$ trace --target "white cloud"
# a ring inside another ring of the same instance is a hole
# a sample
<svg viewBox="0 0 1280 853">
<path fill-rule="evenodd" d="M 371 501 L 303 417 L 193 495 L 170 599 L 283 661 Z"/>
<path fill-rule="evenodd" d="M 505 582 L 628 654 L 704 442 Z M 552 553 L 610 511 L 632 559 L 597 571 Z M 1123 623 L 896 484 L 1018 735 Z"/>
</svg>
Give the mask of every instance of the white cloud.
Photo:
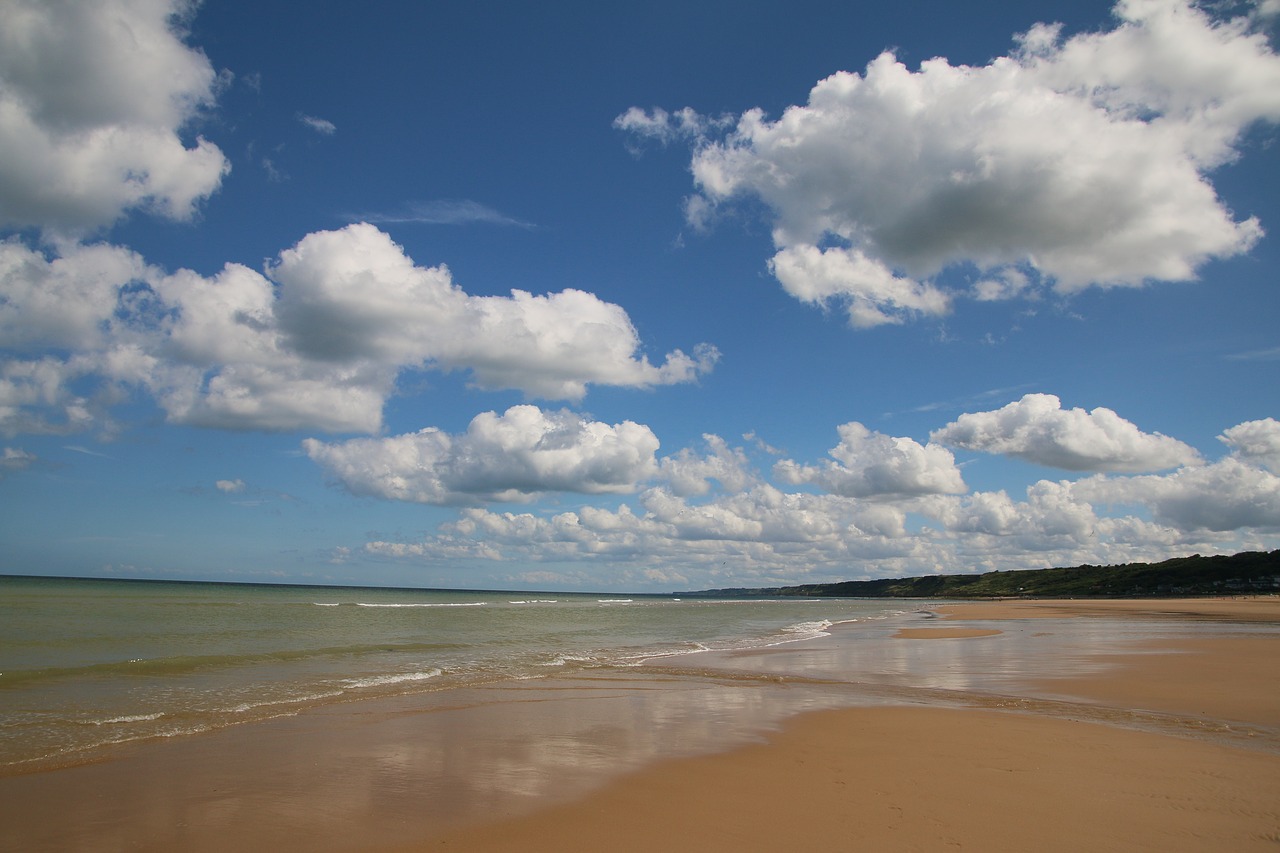
<svg viewBox="0 0 1280 853">
<path fill-rule="evenodd" d="M 981 67 L 955 66 L 938 57 L 911 71 L 888 52 L 873 60 L 862 73 L 838 72 L 816 84 L 804 105 L 790 107 L 772 122 L 758 108 L 742 113 L 731 133 L 712 140 L 696 116 L 630 110 L 615 122 L 620 128 L 665 141 L 682 137 L 694 139 L 692 168 L 697 191 L 686 206 L 690 222 L 698 226 L 724 205 L 745 197 L 761 198 L 774 213 L 774 273 L 791 294 L 811 302 L 847 302 L 854 325 L 865 326 L 947 311 L 947 297 L 927 280 L 953 264 L 974 264 L 983 274 L 978 299 L 1006 298 L 1027 291 L 1018 275 L 1037 274 L 1065 293 L 1093 285 L 1137 285 L 1149 280 L 1190 280 L 1205 261 L 1246 252 L 1263 233 L 1256 219 L 1234 220 L 1206 175 L 1234 157 L 1240 135 L 1254 122 L 1280 120 L 1280 61 L 1250 17 L 1219 21 L 1179 0 L 1134 0 L 1117 5 L 1118 25 L 1109 31 L 1062 38 L 1058 27 L 1039 25 L 1019 38 L 1018 49 Z"/>
<path fill-rule="evenodd" d="M 453 436 L 434 428 L 395 437 L 358 439 L 331 445 L 308 438 L 303 449 L 352 492 L 389 499 L 434 504 L 470 503 L 479 500 L 528 500 L 544 492 L 625 493 L 657 472 L 654 455 L 660 443 L 648 427 L 628 421 L 613 425 L 587 420 L 569 411 L 547 412 L 530 405 L 513 406 L 500 416 L 492 411 L 475 416 L 465 434 Z"/>
<path fill-rule="evenodd" d="M 444 369 L 468 369 L 482 388 L 515 388 L 550 399 L 581 399 L 589 383 L 643 387 L 690 381 L 710 368 L 718 356 L 713 348 L 699 347 L 691 357 L 676 349 L 659 367 L 636 355 L 640 340 L 623 308 L 574 289 L 541 296 L 514 289 L 509 297 L 471 297 L 453 284 L 447 267 L 418 268 L 388 236 L 371 225 L 358 223 L 336 231 L 313 233 L 282 254 L 269 273 L 283 285 L 279 311 L 281 327 L 296 350 L 318 360 L 364 357 L 408 363 L 429 361 Z"/>
<path fill-rule="evenodd" d="M 774 468 L 775 477 L 789 484 L 815 484 L 829 493 L 851 497 L 907 496 L 965 492 L 966 487 L 950 451 L 935 444 L 923 446 L 909 438 L 888 436 L 868 429 L 860 423 L 852 422 L 837 427 L 842 442 L 828 452 L 832 458 L 814 466 L 802 465 L 791 460 L 779 461 Z"/>
<path fill-rule="evenodd" d="M 1280 474 L 1280 422 L 1273 418 L 1245 422 L 1224 431 L 1219 439 L 1232 448 L 1233 453 L 1242 460 L 1268 468 L 1274 473 Z"/>
<path fill-rule="evenodd" d="M 589 562 L 607 558 L 624 575 L 628 566 L 681 575 L 687 586 L 788 582 L 806 578 L 821 580 L 1068 565 L 1086 562 L 1119 562 L 1209 549 L 1202 538 L 1186 536 L 1171 528 L 1130 517 L 1115 519 L 1100 516 L 1065 484 L 1042 482 L 1028 490 L 1027 501 L 1015 502 L 1002 493 L 965 496 L 936 495 L 895 505 L 836 496 L 787 493 L 763 483 L 737 495 L 722 495 L 697 504 L 658 488 L 640 494 L 638 511 L 625 504 L 615 510 L 587 507 L 549 517 L 469 509 L 427 538 L 416 542 L 367 542 L 367 552 L 393 558 L 430 561 Z M 907 522 L 911 512 L 938 525 L 912 531 Z"/>
<path fill-rule="evenodd" d="M 633 106 L 614 120 L 613 125 L 620 130 L 656 140 L 664 145 L 683 140 L 703 140 L 708 134 L 732 126 L 734 120 L 732 116 L 723 116 L 716 118 L 701 115 L 691 108 L 686 107 L 671 113 L 659 107 L 646 111 Z"/>
<path fill-rule="evenodd" d="M 812 244 L 781 249 L 769 262 L 769 268 L 787 292 L 801 301 L 823 305 L 833 300 L 845 303 L 851 325 L 860 329 L 902 321 L 918 315 L 942 316 L 950 310 L 950 298 L 937 288 L 896 274 L 888 267 L 859 250 L 835 248 L 820 249 Z"/>
<path fill-rule="evenodd" d="M 0 454 L 0 470 L 20 470 L 28 467 L 36 461 L 36 456 L 20 448 L 15 448 L 6 446 Z"/>
<path fill-rule="evenodd" d="M 1002 491 L 955 494 L 965 488 L 948 454 L 937 447 L 873 433 L 855 422 L 841 428 L 842 441 L 827 462 L 810 466 L 788 461 L 774 467 L 775 479 L 844 488 L 844 494 L 786 492 L 749 470 L 745 455 L 709 438 L 705 457 L 685 450 L 659 461 L 660 475 L 682 489 L 658 485 L 615 507 L 586 505 L 550 516 L 469 508 L 421 540 L 405 542 L 378 540 L 366 543 L 366 551 L 383 557 L 430 562 L 589 563 L 605 559 L 636 588 L 650 588 L 678 576 L 684 588 L 871 577 L 983 571 L 1156 560 L 1194 552 L 1213 553 L 1280 547 L 1280 478 L 1254 464 L 1262 455 L 1239 453 L 1212 464 L 1199 464 L 1161 475 L 1096 474 L 1077 481 L 1036 481 L 1020 499 Z M 1275 430 L 1263 420 L 1224 431 L 1224 440 L 1245 447 L 1244 437 Z M 713 493 L 707 480 L 715 469 L 733 471 Z M 672 475 L 688 472 L 688 482 Z"/>
<path fill-rule="evenodd" d="M 1158 433 L 1147 434 L 1109 409 L 1100 407 L 1088 412 L 1079 408 L 1063 410 L 1058 397 L 1047 394 L 1028 394 L 996 411 L 964 414 L 948 425 L 930 434 L 931 441 L 969 450 L 1009 455 L 1035 463 L 1075 471 L 1141 472 L 1197 464 L 1200 455 L 1186 444 Z"/>
<path fill-rule="evenodd" d="M 1010 299 L 1026 294 L 1031 283 L 1030 279 L 1024 272 L 1012 267 L 1007 267 L 992 272 L 990 276 L 981 279 L 973 285 L 973 297 L 978 301 L 1000 301 Z"/>
<path fill-rule="evenodd" d="M 457 225 L 477 223 L 533 229 L 534 225 L 507 215 L 486 205 L 467 199 L 438 199 L 428 201 L 410 203 L 401 212 L 383 213 L 367 213 L 346 217 L 352 220 L 380 224 L 387 223 L 394 224 L 399 223 Z"/>
<path fill-rule="evenodd" d="M 516 390 L 548 399 L 581 399 L 590 384 L 642 387 L 692 381 L 712 367 L 719 353 L 701 344 L 690 357 L 675 349 L 657 366 L 640 352 L 640 340 L 624 309 L 578 289 L 538 296 L 516 289 L 510 297 L 468 295 L 454 283 L 447 267 L 418 267 L 388 236 L 369 224 L 307 235 L 262 273 L 234 263 L 209 278 L 185 269 L 167 275 L 120 247 L 67 244 L 51 259 L 13 239 L 0 243 L 0 330 L 11 360 L 0 362 L 0 427 L 11 433 L 85 428 L 125 388 L 141 388 L 150 393 L 172 422 L 227 428 L 377 432 L 382 422 L 382 409 L 402 370 L 468 370 L 478 387 Z M 72 382 L 89 376 L 102 385 L 101 400 L 71 393 Z M 59 407 L 67 413 L 51 418 L 39 410 Z"/>
<path fill-rule="evenodd" d="M 33 359 L 0 360 L 0 434 L 8 435 L 31 434 L 67 434 L 86 430 L 95 426 L 108 427 L 103 410 L 104 399 L 72 391 L 70 382 L 95 369 L 89 360 L 81 358 L 68 361 L 52 357 Z"/>
<path fill-rule="evenodd" d="M 336 131 L 336 125 L 332 122 L 322 118 L 319 118 L 304 114 L 299 114 L 298 119 L 302 123 L 311 129 L 323 135 L 333 135 Z"/>
<path fill-rule="evenodd" d="M 129 209 L 140 208 L 174 219 L 190 219 L 199 202 L 217 189 L 230 166 L 217 146 L 199 137 L 189 146 L 178 134 L 200 111 L 213 104 L 216 75 L 204 54 L 184 44 L 180 23 L 193 4 L 179 0 L 107 0 L 85 3 L 74 0 L 14 0 L 0 5 L 0 188 L 0 225 L 42 228 L 51 233 L 77 233 L 112 223 Z"/>
<path fill-rule="evenodd" d="M 899 556 L 917 547 L 903 536 L 901 511 L 878 505 L 862 506 L 849 499 L 823 495 L 787 494 L 767 485 L 757 485 L 740 494 L 720 496 L 707 503 L 691 503 L 659 487 L 641 494 L 642 514 L 624 504 L 616 510 L 591 507 L 546 518 L 527 513 L 497 513 L 479 508 L 464 510 L 457 521 L 443 524 L 438 535 L 417 543 L 370 542 L 366 548 L 376 554 L 424 558 L 512 559 L 529 561 L 609 559 L 641 561 L 648 570 L 717 565 L 732 557 L 735 572 L 755 566 L 789 565 L 793 571 L 808 561 L 825 564 L 858 556 Z"/>
<path fill-rule="evenodd" d="M 1073 490 L 1081 499 L 1097 503 L 1118 504 L 1139 504 L 1149 508 L 1156 519 L 1182 530 L 1234 531 L 1243 528 L 1280 529 L 1280 477 L 1268 471 L 1249 465 L 1234 456 L 1208 465 L 1181 469 L 1166 475 L 1142 476 L 1123 478 L 1091 478 L 1074 485 Z"/>
<path fill-rule="evenodd" d="M 1175 518 L 1172 499 L 1162 496 L 1156 521 L 1133 515 L 1106 516 L 1099 508 L 1116 494 L 1090 493 L 1087 487 L 1105 487 L 1114 480 L 1100 475 L 1077 484 L 1042 481 L 1028 488 L 1025 500 L 1011 500 L 1004 492 L 930 496 L 888 503 L 836 496 L 787 493 L 765 483 L 697 503 L 657 487 L 641 493 L 636 509 L 625 503 L 615 509 L 589 506 L 551 516 L 470 508 L 422 540 L 403 542 L 376 540 L 365 543 L 367 553 L 411 561 L 586 564 L 608 559 L 621 585 L 650 589 L 663 581 L 647 581 L 640 570 L 682 577 L 682 588 L 984 571 L 1151 560 L 1201 553 L 1280 547 L 1273 501 L 1269 510 L 1248 510 L 1258 491 L 1231 485 L 1232 472 L 1222 472 L 1217 489 L 1199 504 L 1197 511 L 1212 511 L 1215 501 L 1226 498 L 1230 510 L 1217 516 Z M 1167 477 L 1114 478 L 1123 488 L 1144 480 L 1167 486 Z M 1184 469 L 1171 477 L 1206 469 Z"/>
<path fill-rule="evenodd" d="M 89 347 L 101 344 L 124 287 L 147 276 L 148 268 L 140 257 L 127 249 L 105 245 L 67 245 L 60 256 L 49 260 L 42 253 L 28 249 L 17 237 L 0 241 L 0 339 L 7 348 L 18 350 L 31 349 Z"/>
<path fill-rule="evenodd" d="M 234 480 L 217 480 L 215 483 L 216 488 L 221 492 L 231 494 L 243 492 L 246 486 L 243 480 L 236 479 Z"/>
<path fill-rule="evenodd" d="M 704 495 L 711 490 L 711 480 L 715 480 L 728 492 L 739 492 L 758 480 L 742 448 L 731 448 L 720 436 L 704 434 L 703 439 L 706 443 L 708 452 L 701 456 L 689 448 L 683 448 L 674 455 L 663 458 L 660 463 L 661 475 L 677 495 Z"/>
<path fill-rule="evenodd" d="M 1078 498 L 1072 491 L 1069 484 L 1041 480 L 1027 489 L 1026 502 L 1014 503 L 1003 491 L 992 493 L 978 493 L 963 499 L 935 503 L 932 508 L 935 515 L 951 533 L 965 533 L 1012 538 L 1021 550 L 1035 552 L 1066 548 L 1087 546 L 1096 537 L 1099 518 L 1090 504 Z"/>
<path fill-rule="evenodd" d="M 1181 469 L 1165 475 L 1122 478 L 1090 478 L 1073 485 L 1073 490 L 1081 499 L 1101 504 L 1133 504 L 1147 507 L 1156 519 L 1183 531 L 1232 531 L 1250 528 L 1280 530 L 1280 439 L 1280 424 L 1273 417 L 1242 423 L 1225 431 L 1219 438 L 1232 449 L 1232 455 L 1212 464 Z"/>
</svg>

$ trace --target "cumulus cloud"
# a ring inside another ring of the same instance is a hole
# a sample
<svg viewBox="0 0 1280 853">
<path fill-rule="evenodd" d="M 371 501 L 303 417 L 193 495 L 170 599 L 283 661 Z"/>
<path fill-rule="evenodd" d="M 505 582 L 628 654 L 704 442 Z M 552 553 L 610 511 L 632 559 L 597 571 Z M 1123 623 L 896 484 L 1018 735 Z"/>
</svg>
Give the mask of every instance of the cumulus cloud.
<svg viewBox="0 0 1280 853">
<path fill-rule="evenodd" d="M 658 487 L 641 493 L 636 510 L 625 504 L 615 509 L 587 507 L 549 517 L 471 508 L 424 539 L 412 542 L 370 541 L 366 552 L 392 558 L 432 561 L 584 562 L 607 558 L 625 572 L 627 566 L 676 572 L 712 587 L 720 576 L 737 586 L 753 578 L 762 584 L 779 577 L 791 582 L 807 574 L 824 579 L 1019 568 L 1152 558 L 1153 554 L 1172 556 L 1189 548 L 1206 551 L 1204 537 L 1187 536 L 1170 527 L 1130 517 L 1105 518 L 1066 485 L 1043 481 L 1028 489 L 1026 499 L 1016 502 L 1003 493 L 981 493 L 965 496 L 937 495 L 890 504 L 827 494 L 788 493 L 768 484 L 758 484 L 739 494 L 721 494 L 697 503 Z M 912 515 L 926 526 L 914 532 L 907 521 Z"/>
<path fill-rule="evenodd" d="M 1156 519 L 1182 530 L 1232 531 L 1242 528 L 1280 529 L 1280 478 L 1268 471 L 1249 465 L 1234 456 L 1208 465 L 1183 469 L 1164 475 L 1117 478 L 1091 478 L 1074 485 L 1073 490 L 1081 499 L 1105 504 L 1136 504 L 1149 508 Z"/>
<path fill-rule="evenodd" d="M 890 436 L 875 432 L 855 421 L 839 426 L 840 443 L 828 452 L 832 458 L 817 465 L 803 465 L 790 460 L 782 460 L 774 466 L 774 474 L 781 481 L 791 484 L 813 484 L 833 494 L 849 497 L 911 496 L 930 494 L 961 493 L 967 490 L 951 452 L 935 444 L 922 445 L 910 438 Z"/>
<path fill-rule="evenodd" d="M 185 0 L 109 0 L 84 4 L 75 0 L 15 0 L 0 5 L 0 225 L 41 228 L 52 233 L 73 234 L 110 224 L 130 209 L 143 209 L 178 221 L 192 218 L 199 203 L 217 189 L 230 166 L 218 147 L 200 137 L 185 142 L 180 132 L 214 101 L 216 75 L 205 54 L 185 44 L 181 23 L 193 5 Z"/>
<path fill-rule="evenodd" d="M 625 504 L 616 510 L 588 507 L 547 518 L 527 513 L 496 512 L 479 508 L 465 509 L 456 521 L 443 524 L 437 536 L 414 543 L 370 542 L 365 548 L 372 553 L 402 557 L 536 560 L 581 560 L 605 557 L 619 561 L 640 560 L 648 570 L 694 565 L 717 565 L 733 557 L 735 572 L 750 571 L 753 565 L 775 567 L 787 559 L 793 571 L 807 560 L 823 564 L 862 556 L 897 557 L 916 550 L 917 544 L 902 537 L 902 513 L 890 507 L 861 505 L 848 499 L 826 495 L 788 494 L 762 483 L 736 495 L 721 495 L 706 503 L 692 503 L 660 487 L 641 493 L 639 513 Z"/>
<path fill-rule="evenodd" d="M 936 287 L 895 274 L 890 268 L 859 250 L 836 248 L 820 249 L 812 244 L 783 248 L 769 262 L 770 270 L 788 293 L 804 302 L 822 305 L 834 300 L 845 302 L 851 325 L 861 328 L 900 322 L 917 315 L 943 315 L 950 310 L 950 298 Z"/>
<path fill-rule="evenodd" d="M 308 439 L 302 444 L 308 456 L 331 472 L 347 488 L 355 493 L 396 500 L 433 504 L 454 504 L 488 500 L 512 501 L 527 500 L 548 491 L 594 494 L 627 492 L 655 473 L 658 440 L 648 427 L 628 421 L 613 425 L 587 420 L 567 410 L 549 413 L 531 405 L 520 405 L 500 415 L 489 411 L 475 417 L 464 434 L 453 436 L 434 428 L 395 437 L 357 439 L 334 445 Z"/>
<path fill-rule="evenodd" d="M 398 362 L 429 361 L 445 369 L 468 369 L 482 388 L 515 388 L 550 399 L 581 399 L 589 383 L 642 387 L 691 381 L 709 368 L 719 356 L 712 347 L 699 347 L 691 357 L 676 349 L 657 367 L 636 353 L 641 342 L 624 309 L 583 291 L 571 289 L 543 296 L 513 289 L 510 297 L 473 297 L 454 285 L 447 267 L 418 268 L 385 233 L 363 222 L 335 231 L 313 233 L 282 254 L 269 273 L 283 285 L 279 309 L 280 326 L 296 350 L 318 360 L 342 360 L 359 357 Z"/>
<path fill-rule="evenodd" d="M 1280 422 L 1273 418 L 1245 422 L 1224 431 L 1219 438 L 1232 449 L 1234 455 L 1242 460 L 1263 466 L 1280 475 Z"/>
<path fill-rule="evenodd" d="M 1062 410 L 1059 398 L 1049 394 L 1029 394 L 995 411 L 963 414 L 955 421 L 930 434 L 932 441 L 969 450 L 1009 455 L 1038 464 L 1075 471 L 1142 472 L 1195 464 L 1201 460 L 1197 451 L 1180 441 L 1157 433 L 1145 433 L 1110 409 L 1100 407 L 1088 412 L 1079 408 Z"/>
<path fill-rule="evenodd" d="M 708 451 L 701 455 L 689 448 L 684 448 L 672 455 L 662 459 L 660 464 L 661 476 L 676 495 L 703 495 L 711 491 L 713 480 L 719 483 L 722 488 L 730 492 L 739 492 L 758 480 L 745 453 L 742 448 L 731 448 L 724 439 L 716 435 L 704 434 L 703 438 Z"/>
<path fill-rule="evenodd" d="M 1125 0 L 1116 6 L 1117 25 L 1109 31 L 1064 37 L 1059 26 L 1038 25 L 1019 37 L 1014 51 L 981 67 L 955 66 L 938 57 L 911 71 L 890 52 L 877 57 L 860 73 L 838 72 L 816 84 L 806 104 L 788 107 L 775 121 L 756 108 L 742 114 L 731 131 L 715 136 L 695 113 L 630 110 L 614 123 L 630 133 L 662 140 L 692 139 L 695 193 L 685 207 L 691 223 L 699 226 L 725 205 L 747 197 L 761 199 L 773 213 L 774 273 L 790 293 L 806 301 L 846 305 L 854 325 L 863 327 L 944 313 L 949 301 L 929 278 L 954 265 L 970 264 L 982 272 L 977 299 L 1007 298 L 1025 292 L 1027 274 L 1066 293 L 1093 285 L 1108 286 L 1193 278 L 1203 262 L 1246 252 L 1263 233 L 1255 218 L 1235 219 L 1209 182 L 1209 172 L 1236 157 L 1239 138 L 1254 122 L 1280 120 L 1280 61 L 1251 15 L 1222 20 L 1179 0 Z"/>
<path fill-rule="evenodd" d="M 239 479 L 233 480 L 217 480 L 214 486 L 221 492 L 231 494 L 243 492 L 246 486 L 243 480 Z"/>
<path fill-rule="evenodd" d="M 107 326 L 119 304 L 122 287 L 147 276 L 148 267 L 139 255 L 129 250 L 109 245 L 67 245 L 61 256 L 48 260 L 42 253 L 28 249 L 17 237 L 0 241 L 0 339 L 9 349 L 38 351 L 50 347 L 66 348 L 101 345 L 105 338 Z"/>
<path fill-rule="evenodd" d="M 1073 485 L 1073 490 L 1080 499 L 1102 504 L 1135 505 L 1146 507 L 1157 520 L 1184 531 L 1231 531 L 1249 528 L 1280 530 L 1280 436 L 1280 424 L 1273 417 L 1243 423 L 1224 431 L 1219 438 L 1232 449 L 1232 455 L 1211 464 L 1184 468 L 1165 475 L 1118 478 L 1090 478 Z"/>
<path fill-rule="evenodd" d="M 10 433 L 81 429 L 129 389 L 145 389 L 174 422 L 214 427 L 376 432 L 381 426 L 382 409 L 401 371 L 428 369 L 468 371 L 478 388 L 519 390 L 546 399 L 581 399 L 592 384 L 643 388 L 692 381 L 713 366 L 719 353 L 702 344 L 689 355 L 675 349 L 659 365 L 650 362 L 624 309 L 579 289 L 541 295 L 515 290 L 508 296 L 471 296 L 454 283 L 447 266 L 419 267 L 384 233 L 367 223 L 308 235 L 260 272 L 232 262 L 210 277 L 186 269 L 166 274 L 123 247 L 67 245 L 50 257 L 13 239 L 0 243 L 0 330 L 8 359 L 0 362 L 0 428 Z M 98 382 L 99 394 L 85 396 L 85 381 Z"/>
<path fill-rule="evenodd" d="M 1020 549 L 1032 552 L 1086 546 L 1096 537 L 1099 519 L 1092 505 L 1076 496 L 1068 484 L 1041 480 L 1027 489 L 1027 499 L 1021 503 L 1011 500 L 1005 492 L 979 493 L 963 499 L 935 504 L 932 508 L 934 514 L 952 534 L 972 534 L 1011 538 Z"/>
<path fill-rule="evenodd" d="M 70 434 L 96 427 L 111 430 L 105 407 L 118 400 L 111 389 L 99 387 L 91 389 L 72 385 L 74 381 L 96 369 L 94 360 L 82 357 L 67 360 L 51 357 L 0 360 L 0 434 L 12 436 L 22 434 Z"/>
<path fill-rule="evenodd" d="M 750 469 L 746 455 L 709 435 L 704 453 L 684 450 L 658 461 L 654 484 L 618 506 L 585 506 L 551 515 L 470 507 L 420 541 L 368 541 L 365 552 L 387 558 L 435 562 L 585 563 L 606 558 L 638 588 L 652 585 L 646 578 L 682 577 L 686 587 L 794 582 L 806 576 L 818 580 L 1155 560 L 1184 554 L 1280 548 L 1280 477 L 1262 467 L 1275 427 L 1266 421 L 1252 421 L 1224 431 L 1222 440 L 1237 450 L 1217 463 L 1189 465 L 1165 474 L 1094 474 L 1075 481 L 1039 480 L 1017 496 L 1003 490 L 967 493 L 949 454 L 940 447 L 877 434 L 854 422 L 840 428 L 842 441 L 824 462 L 808 465 L 787 460 L 773 467 L 774 480 L 823 487 L 820 493 L 786 491 Z"/>
</svg>

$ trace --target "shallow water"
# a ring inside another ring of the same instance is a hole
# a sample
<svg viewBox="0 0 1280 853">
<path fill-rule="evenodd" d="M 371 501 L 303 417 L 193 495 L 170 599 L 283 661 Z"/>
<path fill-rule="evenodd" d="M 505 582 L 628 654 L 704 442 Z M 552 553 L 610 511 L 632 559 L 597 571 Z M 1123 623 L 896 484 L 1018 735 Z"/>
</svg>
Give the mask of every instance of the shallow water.
<svg viewBox="0 0 1280 853">
<path fill-rule="evenodd" d="M 222 727 L 203 736 L 139 741 L 92 752 L 104 760 L 33 773 L 36 764 L 12 765 L 0 778 L 0 849 L 277 850 L 340 851 L 422 848 L 422 839 L 576 798 L 624 774 L 669 758 L 719 751 L 761 738 L 799 712 L 870 705 L 912 705 L 991 708 L 1158 732 L 1280 753 L 1280 733 L 1261 727 L 1221 726 L 1211 719 L 1093 704 L 1050 693 L 1035 684 L 1050 675 L 1091 673 L 1110 666 L 1107 657 L 1134 653 L 1160 637 L 1274 635 L 1274 626 L 1120 618 L 964 621 L 965 627 L 999 627 L 999 634 L 961 639 L 900 639 L 899 628 L 933 625 L 928 612 L 864 601 L 723 603 L 660 602 L 649 609 L 586 597 L 560 613 L 523 624 L 560 625 L 542 642 L 566 662 L 548 667 L 545 650 L 508 676 L 439 688 L 457 673 L 363 687 L 253 725 Z M 448 599 L 463 608 L 397 607 L 356 609 L 354 603 L 437 604 L 430 593 L 386 592 L 390 599 L 368 599 L 366 592 L 332 591 L 344 604 L 313 608 L 357 612 L 493 614 L 520 598 Z M 358 676 L 366 680 L 425 670 L 416 658 L 399 669 Z M 579 629 L 598 638 L 584 645 L 596 658 L 565 642 Z M 614 637 L 633 641 L 603 646 L 598 639 L 611 624 Z M 493 648 L 529 648 L 537 644 L 508 641 Z M 489 647 L 481 643 L 470 650 L 480 662 Z M 354 678 L 340 667 L 331 678 Z M 712 644 L 720 651 L 689 653 Z M 669 636 L 653 639 L 659 624 Z"/>
<path fill-rule="evenodd" d="M 880 620 L 911 608 L 910 603 L 860 600 L 683 600 L 671 597 L 281 586 L 4 577 L 0 579 L 0 767 L 20 768 L 33 762 L 73 762 L 106 745 L 142 739 L 192 734 L 358 699 L 454 689 L 481 684 L 569 675 L 598 668 L 634 665 L 654 655 L 684 655 L 709 650 L 763 648 L 822 636 L 832 624 Z"/>
</svg>

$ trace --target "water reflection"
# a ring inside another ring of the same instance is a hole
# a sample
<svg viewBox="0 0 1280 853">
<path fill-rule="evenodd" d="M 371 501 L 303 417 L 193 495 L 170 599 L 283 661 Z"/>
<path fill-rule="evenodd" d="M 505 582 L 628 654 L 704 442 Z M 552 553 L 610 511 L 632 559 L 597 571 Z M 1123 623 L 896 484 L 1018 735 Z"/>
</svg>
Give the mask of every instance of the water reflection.
<svg viewBox="0 0 1280 853">
<path fill-rule="evenodd" d="M 812 710 L 883 703 L 960 704 L 1007 708 L 1123 724 L 1218 737 L 1243 736 L 1215 730 L 1210 722 L 1064 702 L 1039 684 L 1050 675 L 1083 675 L 1111 665 L 1107 658 L 1138 651 L 1144 642 L 1187 635 L 1187 622 L 1085 618 L 948 622 L 948 626 L 1000 629 L 998 635 L 955 639 L 906 639 L 893 636 L 900 627 L 940 624 L 919 617 L 845 625 L 827 638 L 748 652 L 719 652 L 648 660 L 637 666 L 592 670 L 571 678 L 521 681 L 330 707 L 289 719 L 164 745 L 141 747 L 117 761 L 0 781 L 0 799 L 14 809 L 49 809 L 48 803 L 75 802 L 78 807 L 46 822 L 47 837 L 18 839 L 0 834 L 0 847 L 15 849 L 77 849 L 107 826 L 140 836 L 111 838 L 113 848 L 194 849 L 214 838 L 227 850 L 252 827 L 259 849 L 278 838 L 290 849 L 329 850 L 406 845 L 470 822 L 520 813 L 585 792 L 612 778 L 658 760 L 713 751 L 759 739 L 791 714 Z M 1206 636 L 1274 632 L 1274 626 L 1212 624 L 1203 626 Z M 133 810 L 130 821 L 118 820 L 124 802 Z"/>
<path fill-rule="evenodd" d="M 976 620 L 948 621 L 946 626 L 1000 631 L 990 636 L 937 639 L 913 639 L 894 637 L 902 624 L 860 623 L 837 627 L 832 637 L 823 640 L 755 651 L 716 653 L 661 661 L 662 667 L 707 672 L 757 673 L 804 679 L 825 679 L 853 684 L 910 687 L 963 692 L 1037 694 L 1044 679 L 1093 674 L 1115 666 L 1108 658 L 1142 651 L 1143 644 L 1187 635 L 1187 621 L 1074 618 L 1050 619 L 994 621 Z M 1274 632 L 1268 625 L 1216 624 L 1203 628 L 1217 637 Z M 922 615 L 912 626 L 937 626 Z"/>
</svg>

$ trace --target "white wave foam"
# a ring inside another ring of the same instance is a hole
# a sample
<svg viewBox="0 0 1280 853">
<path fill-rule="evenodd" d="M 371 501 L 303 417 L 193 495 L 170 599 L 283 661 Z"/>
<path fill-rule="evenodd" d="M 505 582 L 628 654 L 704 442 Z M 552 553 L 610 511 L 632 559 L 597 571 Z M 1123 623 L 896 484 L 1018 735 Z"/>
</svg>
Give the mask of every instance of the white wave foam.
<svg viewBox="0 0 1280 853">
<path fill-rule="evenodd" d="M 829 620 L 823 620 L 803 622 L 788 626 L 783 629 L 784 631 L 798 633 L 803 633 L 816 632 L 823 633 L 833 625 Z"/>
<path fill-rule="evenodd" d="M 592 657 L 569 654 L 556 656 L 552 661 L 540 663 L 539 666 L 550 667 L 555 667 L 564 666 L 571 662 L 594 662 L 596 659 Z"/>
<path fill-rule="evenodd" d="M 632 603 L 634 599 L 598 599 L 596 603 Z"/>
<path fill-rule="evenodd" d="M 772 645 L 793 642 L 821 637 L 830 635 L 828 629 L 832 627 L 832 622 L 825 620 L 803 622 L 784 627 L 782 631 L 787 635 L 786 639 Z"/>
<path fill-rule="evenodd" d="M 352 679 L 344 679 L 343 683 L 352 688 L 363 688 L 396 684 L 408 682 L 427 680 L 438 677 L 444 673 L 439 669 L 433 669 L 428 671 L 392 674 Z"/>
<path fill-rule="evenodd" d="M 528 600 L 514 600 L 507 602 L 514 605 L 533 604 L 544 604 L 557 603 L 559 600 L 537 599 L 532 599 Z"/>
<path fill-rule="evenodd" d="M 158 712 L 149 714 L 125 715 L 99 720 L 91 720 L 90 723 L 97 726 L 115 724 L 120 724 L 151 721 L 158 719 L 163 716 L 163 712 Z"/>
<path fill-rule="evenodd" d="M 235 713 L 244 713 L 261 708 L 279 705 L 287 705 L 318 701 L 342 695 L 342 691 L 327 692 L 283 699 L 243 703 L 231 709 Z"/>
<path fill-rule="evenodd" d="M 340 605 L 340 602 L 313 602 L 314 606 L 331 607 L 335 607 Z"/>
<path fill-rule="evenodd" d="M 479 602 L 451 603 L 369 603 L 357 602 L 357 606 L 375 608 L 422 608 L 445 607 L 465 607 L 486 606 L 489 602 Z"/>
</svg>

